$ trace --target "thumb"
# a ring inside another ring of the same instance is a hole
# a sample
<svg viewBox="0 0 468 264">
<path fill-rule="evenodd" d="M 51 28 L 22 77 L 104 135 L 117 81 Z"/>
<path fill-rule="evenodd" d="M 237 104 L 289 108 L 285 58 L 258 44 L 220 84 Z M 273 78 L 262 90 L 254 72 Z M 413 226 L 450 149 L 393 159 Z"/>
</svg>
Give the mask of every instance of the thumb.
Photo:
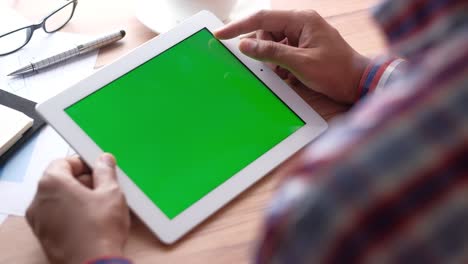
<svg viewBox="0 0 468 264">
<path fill-rule="evenodd" d="M 298 53 L 298 49 L 284 44 L 272 41 L 267 40 L 249 39 L 242 39 L 239 45 L 239 49 L 246 55 L 253 58 L 258 60 L 270 62 L 275 64 L 280 65 L 285 68 L 292 69 L 294 65 L 297 60 L 295 58 Z"/>
<path fill-rule="evenodd" d="M 111 154 L 105 153 L 98 158 L 95 164 L 93 172 L 93 177 L 94 189 L 98 189 L 103 187 L 110 186 L 117 184 L 116 163 L 115 158 Z"/>
</svg>

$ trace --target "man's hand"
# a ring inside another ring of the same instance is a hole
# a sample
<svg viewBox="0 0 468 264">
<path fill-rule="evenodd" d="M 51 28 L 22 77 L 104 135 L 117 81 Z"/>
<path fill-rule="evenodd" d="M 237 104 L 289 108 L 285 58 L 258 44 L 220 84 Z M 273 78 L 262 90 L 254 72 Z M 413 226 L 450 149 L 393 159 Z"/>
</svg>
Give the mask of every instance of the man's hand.
<svg viewBox="0 0 468 264">
<path fill-rule="evenodd" d="M 299 80 L 302 84 L 339 102 L 352 103 L 358 99 L 358 86 L 362 75 L 370 60 L 352 49 L 340 35 L 337 30 L 330 25 L 318 14 L 314 11 L 261 11 L 256 14 L 239 21 L 234 22 L 215 32 L 216 37 L 223 39 L 233 38 L 240 35 L 251 33 L 248 37 L 241 40 L 239 49 L 245 54 L 253 58 L 271 63 L 277 74 L 284 79 Z"/>
<path fill-rule="evenodd" d="M 123 247 L 128 236 L 130 223 L 129 212 L 124 196 L 120 189 L 116 177 L 115 160 L 110 154 L 104 154 L 98 159 L 92 172 L 79 158 L 70 158 L 56 161 L 50 164 L 39 184 L 36 196 L 26 213 L 27 219 L 33 231 L 38 238 L 46 254 L 52 263 L 72 263 L 81 264 L 88 260 L 98 257 L 107 256 L 121 256 Z"/>
</svg>

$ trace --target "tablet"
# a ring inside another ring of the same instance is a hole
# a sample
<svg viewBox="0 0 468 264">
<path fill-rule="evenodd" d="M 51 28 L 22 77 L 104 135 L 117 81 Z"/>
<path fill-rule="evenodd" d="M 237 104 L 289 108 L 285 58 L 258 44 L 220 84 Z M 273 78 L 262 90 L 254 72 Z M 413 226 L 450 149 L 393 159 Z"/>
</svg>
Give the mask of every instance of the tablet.
<svg viewBox="0 0 468 264">
<path fill-rule="evenodd" d="M 82 157 L 87 164 L 92 165 L 101 153 L 108 152 L 115 156 L 118 164 L 118 179 L 130 207 L 163 243 L 172 243 L 230 201 L 320 134 L 327 128 L 326 122 L 303 101 L 295 92 L 264 64 L 244 56 L 238 49 L 238 40 L 219 41 L 211 33 L 224 24 L 209 12 L 203 11 L 182 23 L 176 28 L 153 39 L 56 96 L 37 106 L 37 110 L 45 119 Z"/>
</svg>

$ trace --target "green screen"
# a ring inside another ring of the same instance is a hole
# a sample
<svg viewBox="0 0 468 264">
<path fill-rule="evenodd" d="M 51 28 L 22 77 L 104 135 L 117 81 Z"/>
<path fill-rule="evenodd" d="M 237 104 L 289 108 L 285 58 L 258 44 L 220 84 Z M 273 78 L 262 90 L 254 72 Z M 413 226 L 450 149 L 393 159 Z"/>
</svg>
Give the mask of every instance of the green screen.
<svg viewBox="0 0 468 264">
<path fill-rule="evenodd" d="M 254 75 L 221 43 L 207 29 L 203 29 L 64 110 L 101 149 L 114 154 L 120 167 L 128 176 L 162 211 L 168 218 L 172 219 L 300 128 L 304 125 L 303 121 L 293 112 Z"/>
</svg>

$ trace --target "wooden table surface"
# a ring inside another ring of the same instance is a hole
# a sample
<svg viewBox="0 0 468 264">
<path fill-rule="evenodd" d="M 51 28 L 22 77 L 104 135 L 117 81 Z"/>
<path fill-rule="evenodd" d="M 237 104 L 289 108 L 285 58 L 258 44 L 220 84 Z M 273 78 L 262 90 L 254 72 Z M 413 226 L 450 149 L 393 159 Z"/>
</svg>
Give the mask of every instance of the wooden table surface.
<svg viewBox="0 0 468 264">
<path fill-rule="evenodd" d="M 133 217 L 131 234 L 124 253 L 137 263 L 248 263 L 255 249 L 256 237 L 262 225 L 264 212 L 273 193 L 282 176 L 301 157 L 298 153 L 254 186 L 195 229 L 175 245 L 169 247 L 162 245 L 139 220 Z M 97 35 L 111 30 L 123 28 L 128 32 L 123 44 L 101 50 L 95 67 L 107 64 L 156 35 L 138 21 L 134 14 L 134 0 L 80 0 L 74 17 L 63 31 Z M 272 0 L 272 8 L 277 9 L 315 9 L 340 31 L 346 40 L 357 50 L 365 55 L 372 56 L 382 52 L 384 47 L 382 38 L 370 19 L 370 10 L 377 0 Z M 0 263 L 48 263 L 37 241 L 31 232 L 24 218 L 20 217 L 9 217 L 0 228 Z M 318 112 L 327 120 L 347 110 L 347 107 L 333 102 L 324 97 L 310 91 L 295 88 L 298 93 Z M 45 0 L 9 0 L 10 5 L 32 21 L 38 20 L 56 6 L 57 1 Z"/>
</svg>

